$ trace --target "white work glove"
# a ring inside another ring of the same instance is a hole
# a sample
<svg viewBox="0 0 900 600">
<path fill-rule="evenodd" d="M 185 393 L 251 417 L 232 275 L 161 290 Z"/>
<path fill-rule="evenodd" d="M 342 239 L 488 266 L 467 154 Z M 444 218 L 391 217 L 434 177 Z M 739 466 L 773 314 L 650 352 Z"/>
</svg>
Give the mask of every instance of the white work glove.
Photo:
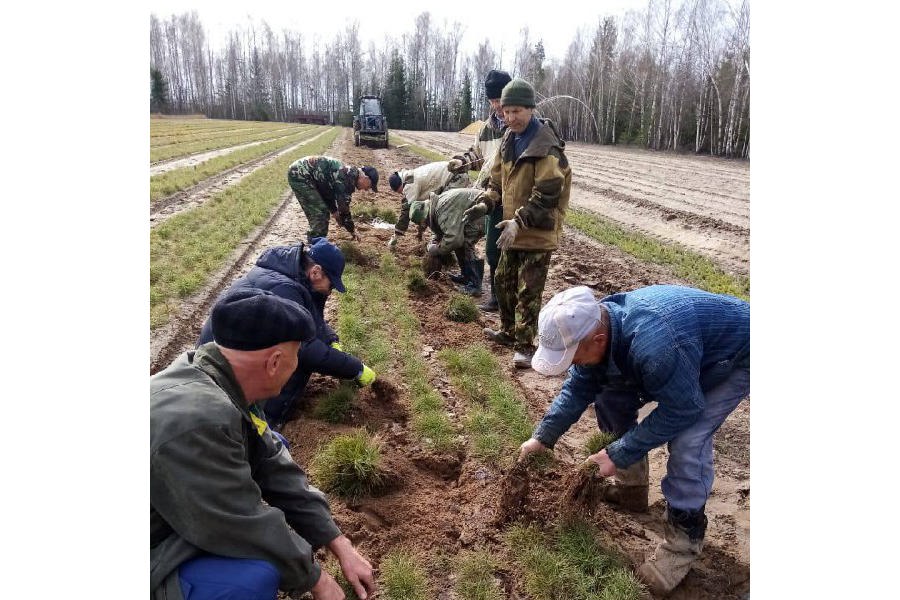
<svg viewBox="0 0 900 600">
<path fill-rule="evenodd" d="M 495 227 L 502 230 L 497 240 L 497 247 L 502 250 L 507 250 L 513 244 L 519 230 L 519 226 L 515 219 L 509 219 L 511 220 L 500 221 Z"/>
<path fill-rule="evenodd" d="M 392 250 L 396 248 L 398 241 L 397 236 L 393 235 L 390 239 L 388 243 L 388 248 Z"/>
</svg>

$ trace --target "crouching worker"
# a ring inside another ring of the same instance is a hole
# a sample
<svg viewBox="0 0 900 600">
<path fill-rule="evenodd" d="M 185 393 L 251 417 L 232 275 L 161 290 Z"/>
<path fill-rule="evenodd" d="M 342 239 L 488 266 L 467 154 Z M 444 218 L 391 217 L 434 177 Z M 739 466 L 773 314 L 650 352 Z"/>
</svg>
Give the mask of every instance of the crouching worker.
<svg viewBox="0 0 900 600">
<path fill-rule="evenodd" d="M 398 236 L 403 236 L 408 229 L 410 220 L 409 214 L 411 202 L 427 200 L 432 193 L 439 195 L 446 190 L 467 187 L 471 184 L 468 174 L 469 167 L 460 158 L 449 161 L 439 161 L 426 164 L 412 169 L 396 171 L 389 176 L 389 185 L 393 191 L 401 194 L 402 198 L 400 212 L 394 233 L 388 244 L 389 248 L 395 248 L 398 240 Z M 421 225 L 416 236 L 421 240 L 424 229 Z"/>
<path fill-rule="evenodd" d="M 288 182 L 310 224 L 306 235 L 309 241 L 316 237 L 326 237 L 329 230 L 329 214 L 333 217 L 336 223 L 346 229 L 354 240 L 359 240 L 350 210 L 351 195 L 357 190 L 370 190 L 377 193 L 378 171 L 372 166 L 355 167 L 346 165 L 334 158 L 326 156 L 306 156 L 290 164 L 288 171 Z"/>
<path fill-rule="evenodd" d="M 346 262 L 339 248 L 324 238 L 313 238 L 312 243 L 270 248 L 263 252 L 252 269 L 232 284 L 226 294 L 238 289 L 257 288 L 270 291 L 278 296 L 294 301 L 309 312 L 315 324 L 315 336 L 299 351 L 297 368 L 279 393 L 262 403 L 267 421 L 274 430 L 281 431 L 296 400 L 301 397 L 310 377 L 313 372 L 342 379 L 353 380 L 363 386 L 373 383 L 377 375 L 356 357 L 343 352 L 338 336 L 325 320 L 324 311 L 326 301 L 332 290 L 342 293 L 346 290 L 341 279 Z M 198 346 L 213 340 L 212 320 L 208 318 L 201 331 Z"/>
<path fill-rule="evenodd" d="M 150 379 L 150 594 L 158 600 L 227 599 L 275 600 L 278 588 L 288 592 L 310 592 L 317 599 L 345 597 L 338 583 L 313 559 L 315 550 L 325 546 L 338 558 L 342 571 L 361 599 L 376 591 L 370 563 L 358 553 L 333 521 L 325 495 L 313 486 L 259 414 L 258 403 L 277 394 L 296 368 L 299 349 L 315 336 L 315 325 L 309 313 L 296 303 L 259 289 L 241 289 L 218 300 L 211 313 L 214 341 L 186 353 Z"/>
<path fill-rule="evenodd" d="M 459 289 L 464 293 L 475 296 L 481 295 L 484 269 L 484 259 L 476 256 L 475 245 L 484 234 L 484 220 L 463 222 L 463 213 L 477 201 L 483 190 L 471 188 L 447 190 L 439 196 L 432 195 L 429 200 L 412 202 L 410 209 L 410 220 L 415 223 L 429 227 L 435 235 L 427 247 L 427 253 L 432 256 L 441 256 L 454 252 L 461 269 L 460 276 L 451 276 L 451 280 L 462 285 Z"/>
<path fill-rule="evenodd" d="M 667 595 L 682 581 L 701 552 L 707 524 L 705 506 L 713 484 L 713 436 L 726 418 L 750 392 L 750 308 L 748 302 L 687 287 L 658 285 L 609 296 L 598 302 L 589 288 L 580 285 L 555 295 L 539 314 L 539 346 L 532 360 L 533 369 L 544 375 L 558 375 L 568 370 L 568 378 L 534 433 L 520 448 L 520 459 L 539 449 L 551 448 L 592 403 L 600 430 L 620 437 L 590 457 L 606 480 L 601 493 L 604 500 L 631 510 L 648 511 L 649 472 L 647 453 L 655 447 L 668 443 L 668 467 L 660 485 L 667 504 L 665 539 L 637 572 L 656 595 Z M 654 400 L 658 405 L 638 424 L 639 407 Z"/>
</svg>

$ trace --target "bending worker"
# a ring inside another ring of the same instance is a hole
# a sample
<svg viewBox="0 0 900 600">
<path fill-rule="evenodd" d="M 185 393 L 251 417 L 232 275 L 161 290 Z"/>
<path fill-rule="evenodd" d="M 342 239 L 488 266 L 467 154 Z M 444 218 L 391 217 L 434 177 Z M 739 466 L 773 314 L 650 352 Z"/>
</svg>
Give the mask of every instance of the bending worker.
<svg viewBox="0 0 900 600">
<path fill-rule="evenodd" d="M 665 539 L 637 572 L 655 594 L 666 595 L 680 583 L 701 552 L 707 525 L 705 506 L 713 484 L 713 435 L 750 390 L 750 308 L 747 301 L 681 286 L 658 285 L 609 296 L 598 302 L 589 288 L 580 285 L 555 295 L 540 312 L 539 331 L 540 344 L 532 360 L 533 368 L 543 375 L 558 375 L 568 370 L 568 378 L 532 436 L 520 449 L 520 459 L 540 449 L 551 448 L 592 403 L 600 429 L 619 438 L 588 458 L 605 478 L 602 499 L 634 511 L 647 512 L 649 487 L 648 451 L 667 443 L 669 456 L 661 487 L 667 504 Z M 638 409 L 650 401 L 658 405 L 638 424 Z"/>
<path fill-rule="evenodd" d="M 274 430 L 281 431 L 297 398 L 301 397 L 312 372 L 343 379 L 354 379 L 361 385 L 370 385 L 377 375 L 356 357 L 343 352 L 338 336 L 325 320 L 324 309 L 327 298 L 333 289 L 343 294 L 345 288 L 341 278 L 346 263 L 340 249 L 324 238 L 313 238 L 312 243 L 269 248 L 262 253 L 251 270 L 232 284 L 225 294 L 242 289 L 257 288 L 272 292 L 278 296 L 295 302 L 307 310 L 315 323 L 315 336 L 299 350 L 297 367 L 280 392 L 262 403 L 267 421 Z M 212 321 L 210 317 L 204 325 L 197 346 L 213 340 Z"/>
<path fill-rule="evenodd" d="M 259 289 L 242 289 L 218 300 L 211 317 L 214 341 L 182 355 L 168 367 L 150 378 L 150 598 L 172 600 L 207 598 L 275 599 L 278 588 L 291 593 L 311 592 L 315 600 L 344 598 L 340 585 L 315 560 L 316 549 L 326 546 L 338 559 L 343 573 L 361 599 L 369 597 L 375 590 L 372 567 L 341 532 L 333 520 L 325 495 L 308 483 L 305 472 L 294 462 L 285 446 L 260 417 L 256 404 L 277 394 L 296 368 L 298 352 L 316 332 L 310 313 L 295 303 Z"/>
<path fill-rule="evenodd" d="M 326 237 L 329 229 L 329 215 L 350 233 L 354 240 L 359 240 L 350 211 L 351 196 L 355 190 L 371 190 L 377 193 L 378 173 L 374 167 L 369 166 L 357 167 L 347 166 L 337 159 L 326 156 L 306 156 L 291 164 L 288 170 L 288 181 L 309 223 L 307 235 L 309 241 L 316 237 Z"/>
<path fill-rule="evenodd" d="M 388 247 L 392 249 L 396 247 L 398 236 L 404 235 L 408 228 L 410 204 L 415 201 L 423 201 L 428 199 L 431 193 L 440 194 L 446 190 L 467 187 L 470 183 L 465 165 L 461 160 L 456 159 L 451 161 L 439 161 L 426 164 L 412 169 L 396 171 L 389 176 L 389 185 L 393 191 L 402 195 L 400 214 L 396 224 L 394 234 L 389 240 Z M 424 229 L 420 227 L 418 233 L 418 239 L 422 239 Z"/>
<path fill-rule="evenodd" d="M 439 256 L 454 252 L 461 269 L 461 277 L 454 282 L 463 284 L 459 291 L 474 296 L 481 295 L 484 266 L 484 259 L 476 256 L 475 245 L 484 234 L 483 221 L 463 222 L 463 213 L 474 204 L 482 191 L 474 188 L 462 188 L 445 191 L 439 196 L 432 195 L 428 201 L 413 201 L 410 207 L 410 220 L 421 226 L 428 226 L 435 235 L 426 248 L 428 255 Z"/>
</svg>

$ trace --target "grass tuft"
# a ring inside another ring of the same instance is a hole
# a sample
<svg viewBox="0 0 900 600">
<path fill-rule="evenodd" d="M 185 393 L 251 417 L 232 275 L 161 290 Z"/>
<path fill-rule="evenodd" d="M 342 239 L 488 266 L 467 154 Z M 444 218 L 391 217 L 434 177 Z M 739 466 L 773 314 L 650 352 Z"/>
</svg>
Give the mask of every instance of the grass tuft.
<svg viewBox="0 0 900 600">
<path fill-rule="evenodd" d="M 310 471 L 320 488 L 346 498 L 357 498 L 370 495 L 382 485 L 382 474 L 380 469 L 381 455 L 379 444 L 363 428 L 354 432 L 337 436 L 322 448 L 313 458 L 310 464 Z"/>
<path fill-rule="evenodd" d="M 425 570 L 416 563 L 412 556 L 402 551 L 396 551 L 386 556 L 382 561 L 380 566 L 381 576 L 379 580 L 381 596 L 385 600 L 426 600 L 430 597 Z"/>
<path fill-rule="evenodd" d="M 332 423 L 340 423 L 345 422 L 350 412 L 351 407 L 358 394 L 358 386 L 353 382 L 343 381 L 338 387 L 331 391 L 326 395 L 319 399 L 313 411 L 313 417 Z"/>
<path fill-rule="evenodd" d="M 492 574 L 500 568 L 499 561 L 490 552 L 482 550 L 463 552 L 456 557 L 456 566 L 455 570 L 457 577 L 454 588 L 458 597 L 467 600 L 501 600 L 504 596 Z"/>
<path fill-rule="evenodd" d="M 586 443 L 585 448 L 589 455 L 595 454 L 607 446 L 619 437 L 613 433 L 602 431 L 598 431 L 593 433 Z"/>
<path fill-rule="evenodd" d="M 369 257 L 361 250 L 359 245 L 351 241 L 344 241 L 339 244 L 339 247 L 347 263 L 365 266 L 370 263 Z"/>
<path fill-rule="evenodd" d="M 446 313 L 447 317 L 451 320 L 457 322 L 472 322 L 478 319 L 479 310 L 471 297 L 461 294 L 454 294 L 451 298 Z"/>
<path fill-rule="evenodd" d="M 420 294 L 428 289 L 427 281 L 421 272 L 417 271 L 410 271 L 407 276 L 407 289 L 414 294 Z"/>
</svg>

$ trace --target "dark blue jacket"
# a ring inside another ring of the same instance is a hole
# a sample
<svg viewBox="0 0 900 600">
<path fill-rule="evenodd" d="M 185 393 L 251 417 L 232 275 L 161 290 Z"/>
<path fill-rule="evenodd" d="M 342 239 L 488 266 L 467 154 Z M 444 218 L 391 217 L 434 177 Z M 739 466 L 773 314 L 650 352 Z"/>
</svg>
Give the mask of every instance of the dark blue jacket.
<svg viewBox="0 0 900 600">
<path fill-rule="evenodd" d="M 308 310 L 316 323 L 317 337 L 312 343 L 304 344 L 298 354 L 298 367 L 279 395 L 266 401 L 264 408 L 269 424 L 277 429 L 284 421 L 296 398 L 301 395 L 312 372 L 343 379 L 353 379 L 359 375 L 363 367 L 359 359 L 330 347 L 331 343 L 338 340 L 338 336 L 324 319 L 324 308 L 327 297 L 313 290 L 311 284 L 301 266 L 301 258 L 304 243 L 292 246 L 282 246 L 270 248 L 261 254 L 253 268 L 247 274 L 235 281 L 227 292 L 244 287 L 260 288 L 296 302 Z M 197 346 L 213 340 L 210 318 L 203 325 Z"/>
</svg>

